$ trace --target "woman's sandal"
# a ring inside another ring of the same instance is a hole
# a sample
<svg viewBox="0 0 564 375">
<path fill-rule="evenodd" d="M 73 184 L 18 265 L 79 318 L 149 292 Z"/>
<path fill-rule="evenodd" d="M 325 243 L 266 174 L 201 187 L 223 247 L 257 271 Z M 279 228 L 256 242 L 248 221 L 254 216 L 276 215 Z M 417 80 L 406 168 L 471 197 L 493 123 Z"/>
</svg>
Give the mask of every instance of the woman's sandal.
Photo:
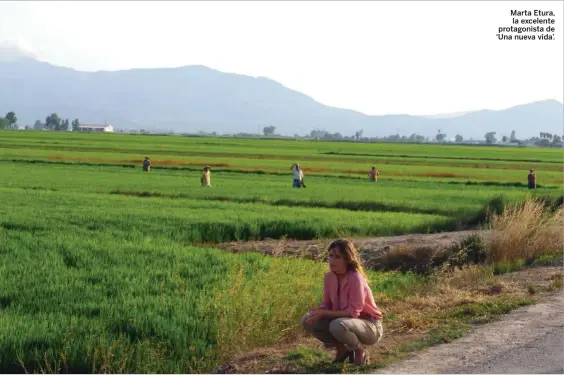
<svg viewBox="0 0 564 375">
<path fill-rule="evenodd" d="M 332 362 L 335 363 L 339 363 L 346 362 L 344 361 L 348 358 L 350 363 L 353 363 L 355 358 L 355 355 L 354 350 L 348 350 L 344 355 L 339 358 L 337 358 Z"/>
</svg>

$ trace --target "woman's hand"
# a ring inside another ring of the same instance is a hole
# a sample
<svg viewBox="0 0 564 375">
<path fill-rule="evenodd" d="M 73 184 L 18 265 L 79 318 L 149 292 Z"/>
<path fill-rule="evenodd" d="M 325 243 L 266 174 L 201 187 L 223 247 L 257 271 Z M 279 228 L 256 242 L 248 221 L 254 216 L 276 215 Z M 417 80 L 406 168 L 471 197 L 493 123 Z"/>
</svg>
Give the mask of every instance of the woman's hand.
<svg viewBox="0 0 564 375">
<path fill-rule="evenodd" d="M 318 308 L 316 309 L 311 309 L 309 312 L 309 316 L 307 321 L 309 324 L 313 324 L 322 319 L 326 317 L 327 315 L 328 310 Z"/>
</svg>

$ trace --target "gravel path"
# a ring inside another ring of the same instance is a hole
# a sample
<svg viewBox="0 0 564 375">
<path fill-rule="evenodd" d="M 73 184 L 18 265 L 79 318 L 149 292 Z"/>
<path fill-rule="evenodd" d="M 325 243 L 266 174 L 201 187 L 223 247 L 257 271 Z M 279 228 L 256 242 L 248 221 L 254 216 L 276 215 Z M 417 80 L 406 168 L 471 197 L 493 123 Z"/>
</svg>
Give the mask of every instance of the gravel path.
<svg viewBox="0 0 564 375">
<path fill-rule="evenodd" d="M 560 373 L 564 373 L 564 294 L 560 292 L 540 303 L 518 309 L 504 317 L 499 321 L 477 328 L 471 333 L 456 341 L 427 349 L 381 370 L 377 373 Z"/>
</svg>

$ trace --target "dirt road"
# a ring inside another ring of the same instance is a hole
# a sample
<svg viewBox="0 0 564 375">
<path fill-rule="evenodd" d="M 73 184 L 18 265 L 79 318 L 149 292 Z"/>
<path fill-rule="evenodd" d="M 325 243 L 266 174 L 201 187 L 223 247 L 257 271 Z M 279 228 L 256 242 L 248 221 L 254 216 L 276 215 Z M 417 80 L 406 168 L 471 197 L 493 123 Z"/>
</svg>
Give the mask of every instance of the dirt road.
<svg viewBox="0 0 564 375">
<path fill-rule="evenodd" d="M 538 304 L 518 309 L 504 317 L 499 321 L 476 328 L 472 333 L 451 343 L 429 348 L 401 361 L 380 370 L 376 373 L 560 373 L 564 373 L 564 293 L 559 293 Z"/>
</svg>

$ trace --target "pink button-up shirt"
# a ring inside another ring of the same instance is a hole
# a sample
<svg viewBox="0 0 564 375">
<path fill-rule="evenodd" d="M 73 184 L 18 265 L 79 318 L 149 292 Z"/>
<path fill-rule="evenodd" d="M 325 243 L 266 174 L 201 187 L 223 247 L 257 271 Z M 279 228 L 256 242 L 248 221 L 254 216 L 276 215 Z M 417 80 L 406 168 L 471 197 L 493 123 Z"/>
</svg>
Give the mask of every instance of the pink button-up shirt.
<svg viewBox="0 0 564 375">
<path fill-rule="evenodd" d="M 376 319 L 382 319 L 383 315 L 375 303 L 373 294 L 367 282 L 361 274 L 355 271 L 349 271 L 344 278 L 340 281 L 335 273 L 331 271 L 325 274 L 324 285 L 324 294 L 321 307 L 332 311 L 349 310 L 352 318 L 365 318 L 372 317 Z"/>
</svg>

